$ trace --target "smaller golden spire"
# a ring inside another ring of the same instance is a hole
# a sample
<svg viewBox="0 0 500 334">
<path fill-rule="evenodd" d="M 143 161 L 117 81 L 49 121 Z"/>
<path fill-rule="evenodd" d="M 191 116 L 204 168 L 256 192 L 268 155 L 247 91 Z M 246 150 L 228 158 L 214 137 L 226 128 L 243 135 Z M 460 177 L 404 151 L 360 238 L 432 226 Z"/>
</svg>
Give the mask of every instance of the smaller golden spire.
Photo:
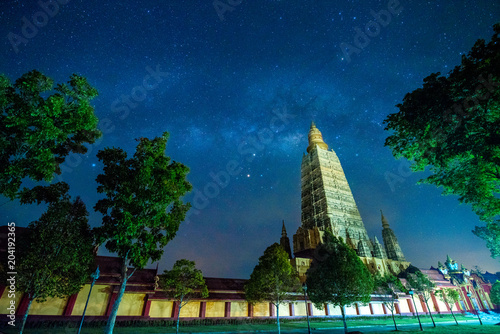
<svg viewBox="0 0 500 334">
<path fill-rule="evenodd" d="M 316 127 L 313 121 L 311 124 L 310 130 L 308 134 L 309 146 L 308 145 L 307 150 L 308 154 L 314 147 L 319 146 L 321 149 L 328 150 L 328 146 L 323 140 L 322 134 L 321 133 Z"/>
<path fill-rule="evenodd" d="M 382 210 L 380 210 L 381 212 L 382 227 L 385 229 L 386 228 L 390 228 L 390 227 L 387 220 L 383 214 Z"/>
</svg>

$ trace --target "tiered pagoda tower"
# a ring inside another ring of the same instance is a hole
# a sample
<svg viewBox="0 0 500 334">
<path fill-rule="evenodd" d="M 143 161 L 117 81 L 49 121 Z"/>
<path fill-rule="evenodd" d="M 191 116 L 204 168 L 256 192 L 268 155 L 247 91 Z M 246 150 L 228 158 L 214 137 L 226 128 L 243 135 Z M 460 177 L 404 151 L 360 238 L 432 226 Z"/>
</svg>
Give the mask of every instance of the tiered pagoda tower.
<svg viewBox="0 0 500 334">
<path fill-rule="evenodd" d="M 367 267 L 373 272 L 378 271 L 382 273 L 387 272 L 397 273 L 409 266 L 405 259 L 394 233 L 389 227 L 386 219 L 382 216 L 384 249 L 375 236 L 374 240 L 370 240 L 339 159 L 333 150 L 328 151 L 328 146 L 324 141 L 321 133 L 313 122 L 308 133 L 309 146 L 307 148 L 307 154 L 303 154 L 301 169 L 301 224 L 293 238 L 293 248 L 295 257 L 292 261 L 300 274 L 303 277 L 314 255 L 314 249 L 322 242 L 325 231 L 330 230 L 335 235 L 341 238 L 355 250 Z"/>
</svg>

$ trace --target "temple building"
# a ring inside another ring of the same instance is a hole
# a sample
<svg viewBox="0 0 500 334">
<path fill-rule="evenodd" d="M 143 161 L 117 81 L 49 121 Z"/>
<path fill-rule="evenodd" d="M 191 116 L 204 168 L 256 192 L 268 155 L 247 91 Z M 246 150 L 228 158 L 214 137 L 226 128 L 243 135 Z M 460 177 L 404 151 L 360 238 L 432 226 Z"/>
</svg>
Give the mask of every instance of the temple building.
<svg viewBox="0 0 500 334">
<path fill-rule="evenodd" d="M 396 274 L 408 267 L 410 263 L 405 258 L 397 239 L 382 213 L 382 233 L 384 246 L 382 246 L 376 237 L 370 239 L 363 222 L 339 159 L 336 153 L 332 150 L 328 150 L 328 146 L 324 141 L 321 133 L 312 122 L 308 136 L 309 144 L 302 159 L 301 170 L 301 224 L 293 238 L 293 248 L 295 257 L 292 261 L 302 280 L 305 280 L 305 273 L 309 267 L 316 247 L 322 242 L 325 231 L 330 230 L 335 236 L 340 237 L 355 250 L 360 258 L 370 271 L 383 273 L 388 272 Z"/>
</svg>

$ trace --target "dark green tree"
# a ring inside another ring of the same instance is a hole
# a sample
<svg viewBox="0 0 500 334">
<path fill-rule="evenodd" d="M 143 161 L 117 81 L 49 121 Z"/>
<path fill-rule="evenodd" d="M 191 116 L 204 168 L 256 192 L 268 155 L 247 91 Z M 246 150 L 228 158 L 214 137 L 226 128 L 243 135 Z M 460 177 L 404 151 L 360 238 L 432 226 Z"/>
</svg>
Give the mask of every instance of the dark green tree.
<svg viewBox="0 0 500 334">
<path fill-rule="evenodd" d="M 201 270 L 195 268 L 195 262 L 184 259 L 182 259 L 175 262 L 171 271 L 165 270 L 163 275 L 160 278 L 159 284 L 161 288 L 165 290 L 166 295 L 175 302 L 177 308 L 176 333 L 179 333 L 179 319 L 181 309 L 194 298 L 205 298 L 209 295 L 207 287 Z"/>
<path fill-rule="evenodd" d="M 490 298 L 492 303 L 496 305 L 500 305 L 500 281 L 496 281 L 493 285 L 490 294 Z"/>
<path fill-rule="evenodd" d="M 407 278 L 407 284 L 406 288 L 414 290 L 417 294 L 422 296 L 429 312 L 434 328 L 436 325 L 432 316 L 431 308 L 429 306 L 428 301 L 431 299 L 433 291 L 436 286 L 428 277 L 428 276 L 424 274 L 420 271 L 413 274 L 409 274 Z"/>
<path fill-rule="evenodd" d="M 384 305 L 390 310 L 395 328 L 396 332 L 398 330 L 394 315 L 395 306 L 398 301 L 398 292 L 405 292 L 406 294 L 406 289 L 398 278 L 391 274 L 387 274 L 383 276 L 379 275 L 375 276 L 374 281 L 375 288 L 374 293 L 378 294 Z"/>
<path fill-rule="evenodd" d="M 169 134 L 165 132 L 162 137 L 158 137 L 152 140 L 145 138 L 140 138 L 133 158 L 127 158 L 127 153 L 119 148 L 107 148 L 98 152 L 97 157 L 104 165 L 104 173 L 97 176 L 98 186 L 97 190 L 106 196 L 95 204 L 95 210 L 104 215 L 102 226 L 95 229 L 100 241 L 110 252 L 117 253 L 122 263 L 119 293 L 111 311 L 107 326 L 106 333 L 111 334 L 113 330 L 119 305 L 121 301 L 128 280 L 136 270 L 144 268 L 150 260 L 154 262 L 160 259 L 168 242 L 174 238 L 190 206 L 182 202 L 181 197 L 191 190 L 191 184 L 185 179 L 189 169 L 181 163 L 173 162 L 164 154 Z M 129 272 L 128 267 L 133 267 Z"/>
<path fill-rule="evenodd" d="M 266 249 L 263 255 L 259 258 L 259 262 L 254 269 L 249 280 L 245 286 L 245 297 L 248 302 L 253 303 L 264 301 L 270 301 L 276 308 L 278 332 L 280 334 L 279 310 L 279 306 L 294 298 L 290 293 L 296 291 L 300 286 L 300 282 L 298 274 L 291 264 L 287 253 L 277 242 Z"/>
<path fill-rule="evenodd" d="M 16 283 L 18 290 L 27 294 L 29 301 L 21 326 L 20 333 L 22 333 L 33 301 L 42 302 L 51 297 L 63 298 L 77 293 L 89 278 L 94 258 L 94 238 L 88 222 L 88 213 L 84 204 L 79 197 L 72 201 L 67 193 L 69 188 L 67 184 L 61 182 L 45 187 L 38 186 L 31 191 L 25 190 L 22 202 L 27 203 L 40 202 L 49 202 L 48 208 L 38 220 L 29 224 L 26 232 L 18 242 L 22 242 L 22 247 L 18 247 L 18 259 Z"/>
<path fill-rule="evenodd" d="M 458 326 L 458 323 L 452 309 L 454 304 L 458 302 L 460 300 L 460 296 L 457 290 L 456 289 L 448 288 L 442 288 L 444 289 L 437 290 L 435 291 L 435 295 L 439 298 L 444 302 L 445 302 L 449 309 L 450 309 L 452 316 L 453 316 L 456 323 Z"/>
<path fill-rule="evenodd" d="M 386 140 L 385 145 L 391 148 L 393 155 L 397 158 L 405 158 L 412 162 L 411 168 L 415 171 L 429 170 L 431 175 L 419 182 L 433 184 L 444 189 L 442 193 L 458 195 L 460 202 L 470 204 L 474 212 L 484 221 L 488 222 L 487 227 L 476 229 L 475 234 L 487 240 L 493 257 L 499 256 L 499 224 L 494 221 L 500 213 L 500 40 L 500 23 L 494 25 L 494 35 L 489 43 L 481 39 L 477 41 L 470 52 L 462 57 L 461 64 L 457 66 L 446 76 L 434 73 L 424 79 L 423 87 L 405 95 L 402 104 L 398 104 L 399 112 L 390 115 L 383 121 L 387 125 L 385 129 L 393 132 Z"/>
<path fill-rule="evenodd" d="M 54 174 L 61 174 L 60 165 L 69 153 L 86 153 L 87 149 L 84 144 L 93 142 L 102 134 L 97 130 L 98 120 L 89 101 L 97 96 L 97 90 L 90 85 L 85 78 L 74 74 L 70 78 L 68 84 L 59 84 L 53 89 L 54 81 L 35 70 L 34 70 L 23 75 L 13 84 L 4 75 L 0 76 L 0 193 L 11 199 L 15 199 L 23 179 L 27 177 L 37 181 L 51 181 Z M 49 95 L 52 90 L 56 91 Z"/>
<path fill-rule="evenodd" d="M 345 333 L 347 333 L 347 325 L 345 315 L 345 307 L 357 302 L 369 302 L 371 294 L 374 288 L 374 281 L 369 271 L 352 248 L 350 247 L 340 238 L 335 237 L 331 232 L 327 231 L 324 236 L 323 243 L 316 248 L 314 257 L 311 266 L 307 272 L 307 278 L 306 282 L 308 289 L 308 295 L 311 301 L 318 307 L 326 303 L 335 305 L 340 307 Z"/>
</svg>

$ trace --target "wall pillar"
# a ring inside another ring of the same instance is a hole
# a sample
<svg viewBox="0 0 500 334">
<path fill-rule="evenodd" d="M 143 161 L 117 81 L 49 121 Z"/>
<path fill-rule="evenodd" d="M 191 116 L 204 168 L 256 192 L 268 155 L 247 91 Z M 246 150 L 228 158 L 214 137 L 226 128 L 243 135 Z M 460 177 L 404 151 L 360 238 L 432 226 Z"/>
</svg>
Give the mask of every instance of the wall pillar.
<svg viewBox="0 0 500 334">
<path fill-rule="evenodd" d="M 396 314 L 400 314 L 401 316 L 401 311 L 399 303 L 394 303 L 394 307 L 395 311 Z M 386 314 L 388 313 L 386 309 L 385 313 L 386 311 L 385 315 Z M 385 308 L 385 303 L 384 306 Z"/>
<path fill-rule="evenodd" d="M 206 316 L 206 303 L 205 301 L 201 301 L 200 304 L 200 308 L 199 317 L 201 318 L 205 318 Z"/>
<path fill-rule="evenodd" d="M 327 316 L 331 315 L 330 314 L 329 304 L 328 306 L 328 304 L 324 304 L 325 314 Z"/>
<path fill-rule="evenodd" d="M 276 316 L 275 311 L 273 306 L 275 306 L 271 303 L 269 303 L 269 313 L 270 317 L 272 317 Z"/>
<path fill-rule="evenodd" d="M 427 313 L 428 311 L 424 300 L 422 299 L 424 298 L 419 295 L 418 298 L 422 307 L 424 313 Z"/>
<path fill-rule="evenodd" d="M 355 303 L 356 314 L 359 315 L 360 315 L 360 311 L 359 308 L 358 303 Z"/>
<path fill-rule="evenodd" d="M 289 312 L 290 316 L 295 316 L 295 312 L 294 305 L 293 303 L 289 303 Z"/>
<path fill-rule="evenodd" d="M 149 314 L 151 305 L 150 295 L 148 294 L 146 294 L 144 300 L 145 301 L 142 313 L 142 316 L 145 317 L 149 318 Z"/>
<path fill-rule="evenodd" d="M 106 311 L 106 316 L 108 316 L 109 317 L 112 311 L 113 306 L 116 300 L 118 295 L 117 293 L 113 291 L 111 294 Z"/>
<path fill-rule="evenodd" d="M 374 313 L 373 307 L 371 303 L 369 303 L 370 314 L 373 315 Z"/>
<path fill-rule="evenodd" d="M 312 316 L 313 314 L 312 303 L 307 303 L 307 308 L 306 312 L 307 311 L 309 316 Z"/>
<path fill-rule="evenodd" d="M 231 303 L 232 302 L 228 301 L 226 302 L 225 303 L 225 312 L 224 317 L 226 318 L 230 318 L 231 310 Z"/>
<path fill-rule="evenodd" d="M 386 314 L 388 313 L 387 310 L 385 303 L 382 303 L 383 313 Z"/>
<path fill-rule="evenodd" d="M 173 319 L 177 319 L 177 318 L 179 314 L 179 303 L 178 301 L 174 301 L 173 303 L 172 310 L 172 317 Z"/>
<path fill-rule="evenodd" d="M 248 304 L 248 317 L 253 317 L 253 304 L 249 303 Z"/>
<path fill-rule="evenodd" d="M 78 294 L 78 293 L 71 295 L 68 299 L 66 305 L 63 315 L 66 316 L 71 316 L 73 310 Z M 90 303 L 90 300 L 89 301 Z"/>
<path fill-rule="evenodd" d="M 16 311 L 16 315 L 24 315 L 26 312 L 29 302 L 29 298 L 27 293 L 24 293 L 18 306 Z"/>
<path fill-rule="evenodd" d="M 415 316 L 415 309 L 413 304 L 413 300 L 410 298 L 411 299 L 407 299 L 407 302 L 409 306 L 410 312 L 414 314 Z"/>
<path fill-rule="evenodd" d="M 432 303 L 434 304 L 434 308 L 436 312 L 440 313 L 441 311 L 439 307 L 439 305 L 437 301 L 436 297 L 432 291 L 431 295 Z"/>
</svg>

